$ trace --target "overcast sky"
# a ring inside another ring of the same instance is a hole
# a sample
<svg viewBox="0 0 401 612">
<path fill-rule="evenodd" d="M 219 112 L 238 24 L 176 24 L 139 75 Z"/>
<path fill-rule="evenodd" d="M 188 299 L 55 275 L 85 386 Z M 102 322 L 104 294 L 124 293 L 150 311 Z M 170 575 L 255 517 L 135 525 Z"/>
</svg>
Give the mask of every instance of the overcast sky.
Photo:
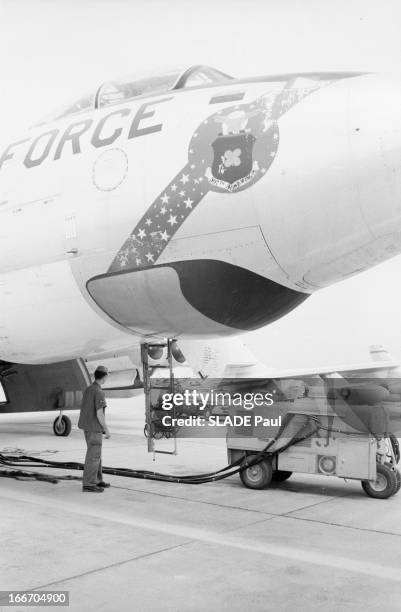
<svg viewBox="0 0 401 612">
<path fill-rule="evenodd" d="M 163 0 L 0 0 L 0 20 L 1 110 L 0 143 L 6 143 L 26 126 L 36 122 L 52 110 L 96 88 L 102 81 L 140 70 L 179 64 L 206 63 L 234 75 L 248 76 L 286 71 L 359 70 L 401 72 L 401 2 L 397 0 L 370 1 L 366 0 Z M 245 340 L 258 356 L 271 365 L 285 367 L 303 367 L 368 359 L 367 346 L 373 343 L 383 343 L 401 360 L 401 258 L 397 258 L 368 272 L 315 294 L 293 313 L 267 328 L 248 335 Z"/>
</svg>

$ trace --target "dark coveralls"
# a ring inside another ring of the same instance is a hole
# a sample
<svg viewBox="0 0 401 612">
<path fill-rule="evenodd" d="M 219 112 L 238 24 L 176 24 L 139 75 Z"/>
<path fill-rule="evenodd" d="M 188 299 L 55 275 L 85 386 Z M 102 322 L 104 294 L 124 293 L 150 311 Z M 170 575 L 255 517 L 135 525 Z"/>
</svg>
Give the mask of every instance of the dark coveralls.
<svg viewBox="0 0 401 612">
<path fill-rule="evenodd" d="M 101 455 L 102 453 L 102 439 L 103 429 L 97 417 L 97 410 L 101 408 L 104 412 L 106 405 L 105 395 L 99 384 L 95 380 L 85 391 L 83 397 L 78 424 L 79 428 L 84 430 L 85 438 L 87 446 L 83 476 L 83 487 L 93 487 L 103 480 Z"/>
</svg>

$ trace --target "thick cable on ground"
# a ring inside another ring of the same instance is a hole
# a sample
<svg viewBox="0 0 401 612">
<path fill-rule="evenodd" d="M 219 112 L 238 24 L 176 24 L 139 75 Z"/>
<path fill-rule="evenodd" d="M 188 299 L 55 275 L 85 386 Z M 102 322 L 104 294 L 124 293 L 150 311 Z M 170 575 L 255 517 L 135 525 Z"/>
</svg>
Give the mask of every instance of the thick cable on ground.
<svg viewBox="0 0 401 612">
<path fill-rule="evenodd" d="M 316 432 L 318 427 L 301 436 L 301 432 L 307 428 L 310 422 L 307 417 L 300 430 L 283 446 L 274 452 L 269 451 L 282 436 L 295 415 L 287 414 L 277 436 L 268 442 L 264 448 L 249 459 L 243 457 L 219 470 L 213 472 L 196 475 L 178 476 L 146 470 L 136 470 L 128 468 L 115 468 L 106 466 L 102 468 L 103 473 L 111 475 L 185 484 L 203 484 L 218 481 L 234 475 L 262 461 L 267 457 L 272 457 L 283 452 L 289 447 L 309 438 Z M 22 466 L 27 467 L 40 465 L 47 468 L 79 470 L 83 471 L 84 464 L 79 462 L 58 462 L 20 454 L 17 456 L 0 454 L 0 465 L 9 467 Z M 66 479 L 66 477 L 59 477 L 59 479 Z"/>
</svg>

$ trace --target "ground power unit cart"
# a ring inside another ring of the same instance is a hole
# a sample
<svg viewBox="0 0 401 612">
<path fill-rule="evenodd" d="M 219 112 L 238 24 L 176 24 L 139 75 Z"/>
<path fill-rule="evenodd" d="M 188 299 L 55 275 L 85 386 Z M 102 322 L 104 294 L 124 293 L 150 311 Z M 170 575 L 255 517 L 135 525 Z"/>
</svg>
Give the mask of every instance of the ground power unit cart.
<svg viewBox="0 0 401 612">
<path fill-rule="evenodd" d="M 257 489 L 268 488 L 272 482 L 285 481 L 295 472 L 359 480 L 365 493 L 371 497 L 385 499 L 398 492 L 401 485 L 401 476 L 397 467 L 400 457 L 399 445 L 396 434 L 400 426 L 401 411 L 399 402 L 389 401 L 388 389 L 375 381 L 324 380 L 320 378 L 309 381 L 292 381 L 281 379 L 269 382 L 277 398 L 273 405 L 253 408 L 251 425 L 244 427 L 229 427 L 226 438 L 229 464 L 241 461 L 247 468 L 240 472 L 241 481 L 248 488 Z M 234 414 L 244 415 L 250 412 L 238 408 Z M 260 416 L 259 424 L 255 424 L 255 416 Z M 261 424 L 262 418 L 265 423 L 270 421 L 273 425 Z"/>
</svg>

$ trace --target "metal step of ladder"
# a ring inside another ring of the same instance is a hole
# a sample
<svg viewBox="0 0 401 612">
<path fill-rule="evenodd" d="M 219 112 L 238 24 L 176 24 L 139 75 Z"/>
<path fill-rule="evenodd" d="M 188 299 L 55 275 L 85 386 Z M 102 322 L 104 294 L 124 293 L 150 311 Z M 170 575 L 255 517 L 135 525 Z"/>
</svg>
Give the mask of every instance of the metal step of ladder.
<svg viewBox="0 0 401 612">
<path fill-rule="evenodd" d="M 175 434 L 175 427 L 170 430 L 163 428 L 160 423 L 160 419 L 155 418 L 156 403 L 154 397 L 160 398 L 160 392 L 157 397 L 157 391 L 167 391 L 174 394 L 175 387 L 174 382 L 173 365 L 172 344 L 175 340 L 169 339 L 165 342 L 153 342 L 141 344 L 141 356 L 143 367 L 143 378 L 145 398 L 145 426 L 148 432 L 148 452 L 153 452 L 153 460 L 155 460 L 155 454 L 160 454 L 177 455 L 177 440 Z M 157 347 L 167 349 L 167 365 L 149 366 L 149 351 Z M 168 384 L 156 384 L 155 381 L 161 379 L 152 379 L 151 374 L 153 367 L 166 369 L 168 372 Z M 172 450 L 165 450 L 157 449 L 155 445 L 155 439 L 160 436 L 173 440 L 174 445 Z M 174 408 L 164 413 L 170 415 L 173 419 L 175 416 L 175 410 Z"/>
</svg>

